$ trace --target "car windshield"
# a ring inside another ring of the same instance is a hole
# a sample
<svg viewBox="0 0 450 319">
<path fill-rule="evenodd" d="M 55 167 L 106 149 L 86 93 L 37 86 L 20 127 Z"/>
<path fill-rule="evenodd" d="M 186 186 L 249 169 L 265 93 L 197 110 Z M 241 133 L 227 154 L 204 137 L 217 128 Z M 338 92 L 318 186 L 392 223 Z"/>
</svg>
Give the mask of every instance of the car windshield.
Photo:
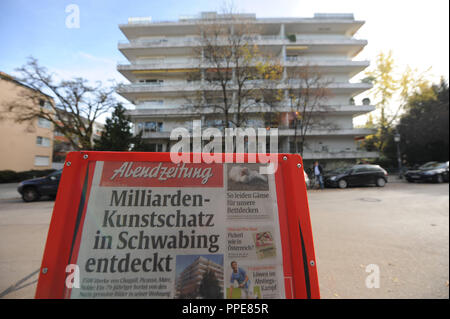
<svg viewBox="0 0 450 319">
<path fill-rule="evenodd" d="M 48 175 L 47 177 L 56 176 L 60 176 L 62 172 L 62 170 L 58 170 Z"/>
<path fill-rule="evenodd" d="M 438 164 L 440 163 L 434 162 L 428 162 L 424 164 L 420 166 L 419 165 L 419 169 L 423 170 L 428 169 L 432 169 L 434 165 Z"/>
<path fill-rule="evenodd" d="M 353 167 L 340 167 L 342 168 L 338 168 L 330 172 L 330 174 L 344 174 L 349 172 L 352 168 Z"/>
<path fill-rule="evenodd" d="M 429 170 L 445 168 L 449 165 L 446 163 L 435 163 L 437 162 L 433 163 L 429 165 L 424 168 L 421 169 Z"/>
</svg>

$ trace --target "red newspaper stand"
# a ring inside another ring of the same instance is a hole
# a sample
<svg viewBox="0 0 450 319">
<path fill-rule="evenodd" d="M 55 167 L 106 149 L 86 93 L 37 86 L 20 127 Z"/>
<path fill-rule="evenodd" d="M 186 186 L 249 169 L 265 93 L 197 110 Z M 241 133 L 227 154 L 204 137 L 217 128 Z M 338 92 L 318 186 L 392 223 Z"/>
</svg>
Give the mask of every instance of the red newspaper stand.
<svg viewBox="0 0 450 319">
<path fill-rule="evenodd" d="M 175 298 L 187 293 L 188 286 L 181 285 L 186 268 L 195 271 L 195 265 L 212 265 L 217 278 L 223 278 L 221 290 L 225 298 L 261 298 L 314 299 L 320 297 L 312 233 L 302 159 L 299 155 L 277 154 L 278 168 L 272 177 L 261 177 L 252 165 L 261 165 L 256 154 L 256 164 L 248 163 L 249 155 L 245 154 L 243 163 L 237 165 L 235 153 L 232 162 L 225 162 L 226 154 L 221 154 L 223 163 L 173 163 L 168 153 L 97 152 L 72 152 L 67 156 L 50 225 L 35 298 Z M 236 268 L 247 277 L 241 286 Z M 250 171 L 254 179 L 239 179 Z M 138 284 L 145 284 L 145 291 L 134 290 Z M 166 249 L 154 250 L 164 242 Z M 189 253 L 182 253 L 187 246 Z"/>
</svg>

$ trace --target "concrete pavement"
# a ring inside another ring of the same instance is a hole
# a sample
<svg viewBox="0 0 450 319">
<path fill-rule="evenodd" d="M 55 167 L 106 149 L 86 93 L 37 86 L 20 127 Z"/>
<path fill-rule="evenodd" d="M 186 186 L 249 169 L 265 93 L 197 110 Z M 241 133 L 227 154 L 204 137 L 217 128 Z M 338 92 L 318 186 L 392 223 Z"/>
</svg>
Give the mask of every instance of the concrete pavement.
<svg viewBox="0 0 450 319">
<path fill-rule="evenodd" d="M 17 192 L 17 188 L 19 184 L 20 183 L 6 183 L 4 184 L 0 184 L 0 200 L 6 199 L 10 199 L 21 198 L 21 195 Z"/>
<path fill-rule="evenodd" d="M 49 200 L 44 200 L 32 203 L 24 203 L 20 198 L 0 199 L 0 296 L 4 298 L 33 298 L 36 289 L 37 271 L 40 267 L 54 202 Z"/>
<path fill-rule="evenodd" d="M 449 184 L 411 184 L 400 182 L 390 182 L 384 188 L 372 187 L 341 189 L 309 190 L 308 195 L 315 246 L 318 271 L 322 298 L 449 298 Z M 40 266 L 54 201 L 44 200 L 32 203 L 24 203 L 15 192 L 16 183 L 7 187 L 0 187 L 4 197 L 0 202 L 0 298 L 33 298 L 36 286 L 37 272 Z M 371 264 L 377 265 L 380 270 L 380 288 L 368 289 L 365 284 L 367 276 L 366 267 Z"/>
<path fill-rule="evenodd" d="M 391 183 L 382 188 L 372 187 L 351 188 L 343 190 L 337 189 L 315 190 L 308 193 L 321 292 L 322 298 L 449 298 L 449 184 L 425 184 Z M 380 288 L 368 289 L 365 284 L 368 273 L 365 268 L 370 264 L 378 265 L 380 272 Z"/>
</svg>

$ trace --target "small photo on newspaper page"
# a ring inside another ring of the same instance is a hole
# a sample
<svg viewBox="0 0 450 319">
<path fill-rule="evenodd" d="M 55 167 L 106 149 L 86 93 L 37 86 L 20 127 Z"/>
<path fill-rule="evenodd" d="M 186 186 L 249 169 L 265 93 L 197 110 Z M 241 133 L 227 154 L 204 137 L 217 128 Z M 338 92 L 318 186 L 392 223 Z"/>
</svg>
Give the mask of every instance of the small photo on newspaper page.
<svg viewBox="0 0 450 319">
<path fill-rule="evenodd" d="M 225 276 L 226 298 L 229 299 L 262 299 L 281 298 L 282 294 L 281 291 L 282 287 L 279 287 L 279 274 L 277 274 L 277 267 L 274 265 L 263 265 L 259 266 L 237 259 L 230 261 L 225 268 Z"/>
<path fill-rule="evenodd" d="M 260 174 L 260 168 L 264 165 L 252 163 L 235 163 L 233 164 L 227 164 L 226 171 L 227 207 L 227 219 L 245 219 L 249 220 L 262 219 L 272 219 L 274 215 L 274 201 L 275 195 L 274 184 L 274 176 L 269 174 Z"/>
<path fill-rule="evenodd" d="M 249 227 L 227 227 L 227 238 L 228 258 L 234 258 L 259 259 L 257 260 L 276 258 L 276 244 L 274 240 L 274 230 L 272 226 L 264 226 L 262 225 L 257 227 L 247 226 Z"/>
<path fill-rule="evenodd" d="M 228 170 L 227 174 L 228 178 L 228 191 L 268 191 L 269 189 L 268 176 L 264 174 L 260 174 L 259 168 L 262 165 L 254 163 L 240 163 L 236 164 L 228 164 Z"/>
<path fill-rule="evenodd" d="M 224 284 L 223 280 L 224 276 L 223 267 L 224 256 L 222 254 L 204 255 L 196 255 L 178 255 L 176 258 L 176 276 L 175 291 L 174 295 L 176 299 L 224 299 Z"/>
</svg>

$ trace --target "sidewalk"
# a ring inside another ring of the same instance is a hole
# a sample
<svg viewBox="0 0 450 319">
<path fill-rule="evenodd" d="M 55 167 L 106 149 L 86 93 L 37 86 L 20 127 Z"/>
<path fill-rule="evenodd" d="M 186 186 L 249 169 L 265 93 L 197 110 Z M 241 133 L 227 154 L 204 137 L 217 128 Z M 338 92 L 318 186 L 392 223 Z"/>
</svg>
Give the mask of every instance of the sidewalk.
<svg viewBox="0 0 450 319">
<path fill-rule="evenodd" d="M 20 183 L 7 183 L 3 184 L 0 184 L 0 200 L 7 199 L 12 199 L 19 198 L 22 196 L 18 193 L 17 188 L 19 184 Z"/>
<path fill-rule="evenodd" d="M 405 183 L 407 182 L 405 178 L 400 179 L 398 174 L 389 174 L 388 177 L 388 183 Z"/>
</svg>

